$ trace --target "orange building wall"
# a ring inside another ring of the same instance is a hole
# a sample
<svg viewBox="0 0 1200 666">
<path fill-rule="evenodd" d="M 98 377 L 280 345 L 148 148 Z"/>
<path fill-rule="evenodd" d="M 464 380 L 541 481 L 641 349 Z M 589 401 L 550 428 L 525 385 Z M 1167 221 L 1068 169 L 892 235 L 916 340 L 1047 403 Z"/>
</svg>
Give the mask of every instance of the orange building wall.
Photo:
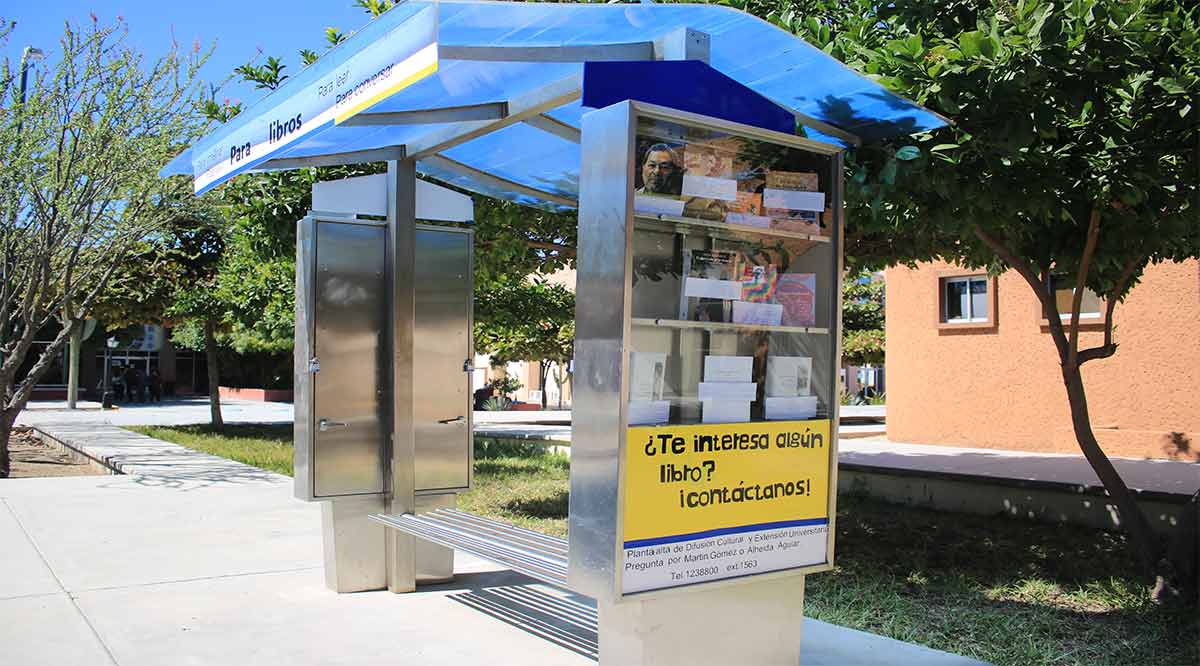
<svg viewBox="0 0 1200 666">
<path fill-rule="evenodd" d="M 886 271 L 887 417 L 888 436 L 892 441 L 1078 454 L 1056 353 L 1031 289 L 1014 271 L 1003 274 L 996 280 L 994 327 L 957 330 L 938 329 L 938 276 L 956 268 L 945 264 L 924 264 L 916 269 L 900 267 Z M 1120 346 L 1114 357 L 1087 363 L 1083 369 L 1092 422 L 1102 446 L 1110 456 L 1200 460 L 1200 262 L 1150 266 L 1141 283 L 1115 311 L 1115 340 Z M 1091 331 L 1081 337 L 1081 349 L 1102 342 L 1102 332 Z"/>
</svg>

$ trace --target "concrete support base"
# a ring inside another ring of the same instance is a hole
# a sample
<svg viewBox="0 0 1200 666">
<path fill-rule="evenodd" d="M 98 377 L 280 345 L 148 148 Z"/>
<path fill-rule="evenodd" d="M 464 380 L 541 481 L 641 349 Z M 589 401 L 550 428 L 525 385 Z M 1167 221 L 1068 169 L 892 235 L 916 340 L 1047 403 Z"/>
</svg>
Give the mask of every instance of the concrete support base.
<svg viewBox="0 0 1200 666">
<path fill-rule="evenodd" d="M 800 662 L 800 644 L 804 599 L 804 576 L 736 584 L 704 591 L 671 593 L 663 597 L 617 603 L 598 602 L 599 632 L 599 662 L 601 666 L 727 666 L 731 664 L 754 664 L 758 666 L 797 666 Z"/>
<path fill-rule="evenodd" d="M 326 586 L 337 593 L 346 593 L 387 589 L 399 593 L 414 591 L 415 585 L 446 582 L 453 579 L 454 551 L 449 549 L 401 534 L 369 519 L 368 515 L 386 512 L 390 502 L 380 497 L 346 497 L 322 503 L 322 534 L 324 550 L 324 567 Z M 418 498 L 418 511 L 454 507 L 457 497 L 453 494 Z"/>
<path fill-rule="evenodd" d="M 387 572 L 385 552 L 386 528 L 368 518 L 370 514 L 383 512 L 385 508 L 385 500 L 379 497 L 346 497 L 322 503 L 322 535 L 324 555 L 324 569 L 326 585 L 332 592 L 345 593 L 384 589 L 387 585 Z"/>
</svg>

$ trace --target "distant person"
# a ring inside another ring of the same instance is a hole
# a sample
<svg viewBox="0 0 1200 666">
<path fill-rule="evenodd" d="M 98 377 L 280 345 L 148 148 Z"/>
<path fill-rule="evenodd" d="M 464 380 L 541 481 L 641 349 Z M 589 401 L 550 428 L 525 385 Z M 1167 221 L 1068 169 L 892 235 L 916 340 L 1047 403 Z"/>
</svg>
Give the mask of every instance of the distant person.
<svg viewBox="0 0 1200 666">
<path fill-rule="evenodd" d="M 113 394 L 113 399 L 120 402 L 126 401 L 124 377 L 125 368 L 118 364 L 111 368 L 111 375 L 110 384 Z"/>
<path fill-rule="evenodd" d="M 158 368 L 152 368 L 147 381 L 150 402 L 158 403 L 162 401 L 162 382 Z"/>
<path fill-rule="evenodd" d="M 129 402 L 141 402 L 142 392 L 142 379 L 140 371 L 136 366 L 131 365 L 126 369 L 125 376 L 125 380 L 126 390 Z"/>
</svg>

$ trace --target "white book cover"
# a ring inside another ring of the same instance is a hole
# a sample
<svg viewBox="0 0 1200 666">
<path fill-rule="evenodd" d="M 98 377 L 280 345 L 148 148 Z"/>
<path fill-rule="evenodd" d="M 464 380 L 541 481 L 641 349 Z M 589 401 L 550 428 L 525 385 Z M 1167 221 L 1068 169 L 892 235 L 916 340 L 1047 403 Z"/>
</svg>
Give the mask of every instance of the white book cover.
<svg viewBox="0 0 1200 666">
<path fill-rule="evenodd" d="M 650 352 L 630 352 L 630 401 L 653 401 L 662 399 L 665 377 L 666 353 Z"/>
<path fill-rule="evenodd" d="M 751 302 L 738 300 L 733 302 L 733 322 L 741 324 L 757 324 L 773 326 L 777 326 L 781 324 L 784 307 L 780 304 Z"/>
<path fill-rule="evenodd" d="M 744 401 L 733 401 L 711 400 L 702 402 L 702 423 L 733 423 L 750 422 L 750 402 Z"/>
<path fill-rule="evenodd" d="M 753 382 L 699 382 L 699 397 L 702 401 L 711 400 L 725 400 L 754 401 L 757 396 L 757 383 Z"/>
<path fill-rule="evenodd" d="M 669 422 L 670 401 L 660 400 L 638 400 L 628 402 L 628 425 L 650 425 L 663 424 Z"/>
<path fill-rule="evenodd" d="M 824 193 L 787 190 L 765 188 L 763 192 L 763 207 L 768 209 L 802 210 L 820 212 L 825 211 L 825 198 Z"/>
<path fill-rule="evenodd" d="M 635 194 L 634 211 L 654 215 L 666 215 L 681 216 L 683 212 L 685 201 L 679 199 L 639 194 Z"/>
<path fill-rule="evenodd" d="M 806 396 L 811 393 L 811 377 L 812 357 L 784 356 L 769 356 L 767 362 L 767 378 L 766 395 L 772 397 L 785 397 Z"/>
<path fill-rule="evenodd" d="M 798 397 L 767 397 L 764 401 L 764 415 L 767 420 L 799 420 L 815 418 L 817 413 L 817 396 L 800 396 Z"/>
<path fill-rule="evenodd" d="M 752 382 L 752 376 L 753 356 L 729 356 L 705 355 L 703 382 Z"/>
<path fill-rule="evenodd" d="M 681 193 L 685 196 L 709 199 L 733 201 L 737 199 L 737 181 L 732 179 L 690 174 L 684 174 Z"/>
</svg>

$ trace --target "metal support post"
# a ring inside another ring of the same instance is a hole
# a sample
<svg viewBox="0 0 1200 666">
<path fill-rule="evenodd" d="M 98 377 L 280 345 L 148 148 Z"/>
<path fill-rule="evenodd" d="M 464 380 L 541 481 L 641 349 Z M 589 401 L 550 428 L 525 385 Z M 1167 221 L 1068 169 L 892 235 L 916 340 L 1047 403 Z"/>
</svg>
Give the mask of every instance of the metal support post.
<svg viewBox="0 0 1200 666">
<path fill-rule="evenodd" d="M 416 180 L 415 161 L 410 159 L 388 161 L 388 238 L 391 293 L 388 319 L 391 339 L 392 427 L 390 465 L 386 466 L 387 484 L 390 495 L 388 511 L 391 515 L 416 511 L 414 467 L 415 445 L 413 425 L 414 378 L 413 373 L 413 339 L 415 308 L 414 272 L 415 252 L 415 196 Z M 414 537 L 388 529 L 386 548 L 388 589 L 395 593 L 414 592 L 416 583 L 416 543 Z"/>
</svg>

